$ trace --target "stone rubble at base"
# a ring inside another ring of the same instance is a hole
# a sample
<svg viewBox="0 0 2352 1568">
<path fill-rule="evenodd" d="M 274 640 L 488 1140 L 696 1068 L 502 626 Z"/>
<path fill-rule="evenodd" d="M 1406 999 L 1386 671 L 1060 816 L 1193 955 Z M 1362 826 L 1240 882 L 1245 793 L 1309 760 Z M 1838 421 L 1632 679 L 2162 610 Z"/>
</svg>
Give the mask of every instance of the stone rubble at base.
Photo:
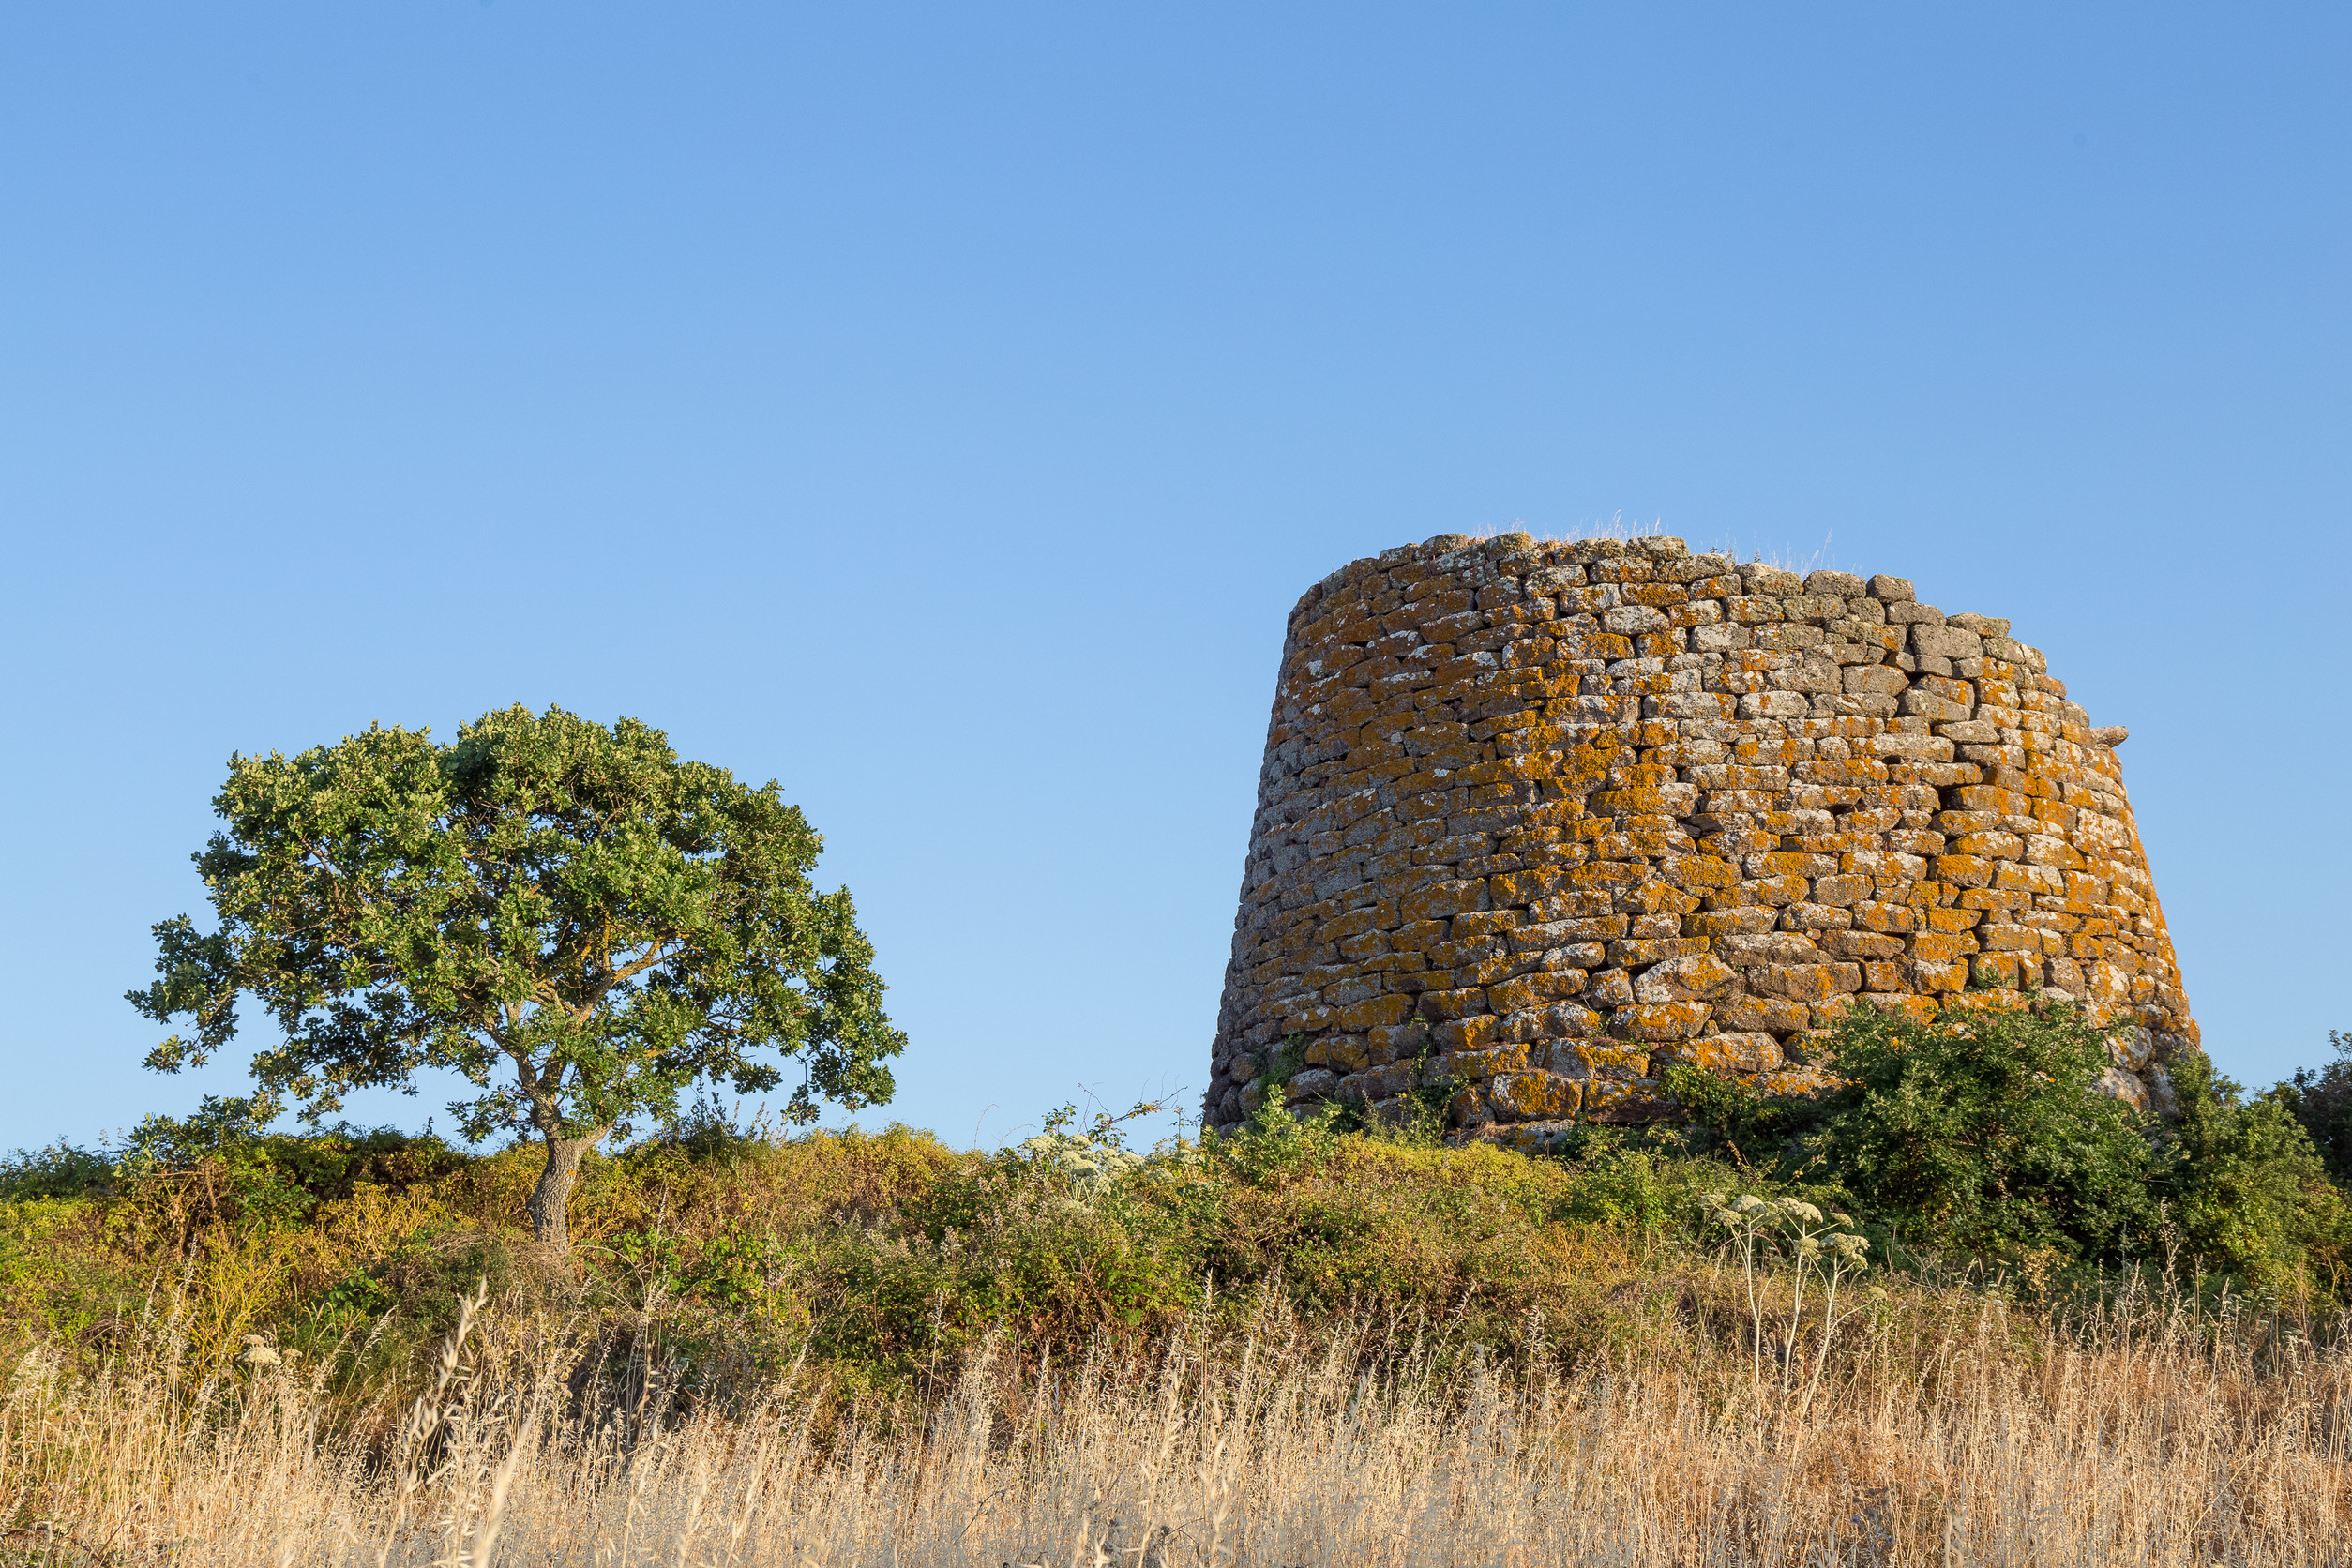
<svg viewBox="0 0 2352 1568">
<path fill-rule="evenodd" d="M 2198 1037 L 2119 775 L 2120 727 L 2097 728 L 2004 619 L 1936 611 L 1904 579 L 1744 565 L 1664 536 L 1544 542 L 1518 532 L 1479 541 L 1455 534 L 1350 564 L 1310 590 L 1290 615 L 1213 1055 L 1204 1122 L 1228 1126 L 1256 1111 L 1287 1041 L 1304 1043 L 1298 1070 L 1277 1090 L 1295 1109 L 1331 1099 L 1390 1114 L 1420 1068 L 1457 1086 L 1448 1116 L 1468 1134 L 1538 1148 L 1576 1124 L 1672 1117 L 1660 1075 L 1684 1062 L 1770 1092 L 1806 1092 L 1829 1081 L 1808 1045 L 1843 1007 L 2000 1009 L 2077 1000 L 2103 1020 L 2131 1017 L 2101 1088 L 2144 1108 L 2170 1100 L 2164 1062 Z"/>
</svg>

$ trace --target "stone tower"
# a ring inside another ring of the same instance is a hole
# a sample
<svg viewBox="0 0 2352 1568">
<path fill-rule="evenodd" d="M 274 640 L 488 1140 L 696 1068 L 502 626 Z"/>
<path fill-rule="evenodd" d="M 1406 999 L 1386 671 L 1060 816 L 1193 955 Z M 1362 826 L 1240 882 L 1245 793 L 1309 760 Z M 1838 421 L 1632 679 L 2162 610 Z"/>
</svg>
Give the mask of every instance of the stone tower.
<svg viewBox="0 0 2352 1568">
<path fill-rule="evenodd" d="M 1410 1085 L 1417 1062 L 1451 1075 L 1455 1124 L 1532 1146 L 1576 1123 L 1670 1117 L 1658 1075 L 1681 1061 L 1774 1091 L 1817 1086 L 1805 1038 L 1846 1006 L 2015 1008 L 2038 993 L 2133 1017 L 2102 1087 L 2142 1106 L 2170 1097 L 2163 1063 L 2198 1038 L 2117 763 L 2121 728 L 2097 729 L 2005 619 L 1937 611 L 1901 579 L 1745 565 L 1668 537 L 1545 542 L 1516 532 L 1480 541 L 1454 534 L 1349 564 L 1307 592 L 1289 621 L 1203 1109 L 1211 1126 L 1239 1122 L 1269 1093 L 1379 1107 Z"/>
</svg>

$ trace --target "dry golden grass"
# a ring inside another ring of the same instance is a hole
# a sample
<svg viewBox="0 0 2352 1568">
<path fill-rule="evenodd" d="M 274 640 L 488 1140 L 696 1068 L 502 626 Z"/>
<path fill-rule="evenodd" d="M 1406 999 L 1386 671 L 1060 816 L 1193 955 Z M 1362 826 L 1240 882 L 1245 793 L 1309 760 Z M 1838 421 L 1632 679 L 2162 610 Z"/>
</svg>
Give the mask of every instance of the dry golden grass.
<svg viewBox="0 0 2352 1568">
<path fill-rule="evenodd" d="M 1178 1334 L 1151 1352 L 1101 1349 L 1066 1364 L 984 1355 L 929 1403 L 846 1409 L 814 1378 L 788 1377 L 754 1408 L 725 1410 L 666 1395 L 658 1365 L 617 1383 L 631 1403 L 582 1406 L 579 1349 L 541 1318 L 489 1309 L 419 1376 L 416 1404 L 354 1419 L 297 1363 L 254 1367 L 209 1386 L 176 1388 L 171 1326 L 98 1381 L 76 1384 L 37 1352 L 15 1367 L 0 1415 L 0 1517 L 25 1521 L 0 1551 L 5 1563 L 686 1565 L 1297 1564 L 2339 1564 L 2352 1537 L 2352 1357 L 2314 1351 L 2273 1320 L 2214 1321 L 2173 1299 L 2142 1297 L 2060 1323 L 1982 1292 L 1898 1290 L 1857 1314 L 1814 1397 L 1787 1396 L 1735 1324 L 1700 1308 L 1576 1369 L 1529 1374 L 1444 1349 L 1440 1333 L 1375 1357 L 1368 1345 L 1397 1343 L 1394 1323 L 1301 1339 L 1272 1304 L 1237 1337 Z M 1556 1367 L 1531 1320 L 1516 1366 Z"/>
</svg>

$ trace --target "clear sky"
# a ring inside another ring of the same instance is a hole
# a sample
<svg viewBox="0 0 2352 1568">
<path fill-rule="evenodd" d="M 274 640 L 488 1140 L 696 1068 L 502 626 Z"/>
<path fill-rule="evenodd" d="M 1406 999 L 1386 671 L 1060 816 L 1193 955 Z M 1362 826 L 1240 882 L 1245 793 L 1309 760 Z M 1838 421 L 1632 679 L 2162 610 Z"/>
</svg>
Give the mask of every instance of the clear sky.
<svg viewBox="0 0 2352 1568">
<path fill-rule="evenodd" d="M 2100 722 L 2130 725 L 2125 771 L 2206 1039 L 2226 1072 L 2267 1084 L 2349 1029 L 2344 628 L 2352 560 L 2352 11 L 2341 6 L 2136 7 L 619 6 L 469 4 L 13 7 L 0 12 L 0 535 L 6 542 L 6 885 L 0 888 L 0 1148 L 98 1134 L 241 1085 L 243 1062 L 173 1079 L 138 1065 L 158 1032 L 120 1000 L 151 976 L 151 922 L 204 906 L 191 866 L 230 753 L 300 749 L 384 720 L 435 731 L 515 701 L 662 725 L 683 752 L 785 787 L 828 840 L 820 880 L 852 887 L 911 1042 L 893 1114 L 961 1143 L 1011 1137 L 1082 1088 L 1108 1101 L 1202 1087 L 1285 611 L 1344 561 L 1439 532 L 1636 523 L 1794 562 L 1907 575 L 1941 608 L 2010 616 Z M 447 1094 L 358 1103 L 360 1119 L 420 1124 Z"/>
</svg>

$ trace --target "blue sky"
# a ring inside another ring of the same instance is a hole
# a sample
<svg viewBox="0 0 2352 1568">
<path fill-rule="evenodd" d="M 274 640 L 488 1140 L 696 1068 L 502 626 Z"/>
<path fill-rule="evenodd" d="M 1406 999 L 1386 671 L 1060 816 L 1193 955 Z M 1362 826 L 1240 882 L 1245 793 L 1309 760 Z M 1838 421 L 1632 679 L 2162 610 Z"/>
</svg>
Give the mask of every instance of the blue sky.
<svg viewBox="0 0 2352 1568">
<path fill-rule="evenodd" d="M 1438 532 L 1655 522 L 1701 545 L 1910 578 L 1943 609 L 2010 616 L 2100 722 L 2130 725 L 2125 770 L 2205 1036 L 2225 1071 L 2267 1083 L 2349 1028 L 2342 664 L 2352 498 L 2352 13 L 2339 7 L 2177 8 L 564 7 L 490 5 L 15 8 L 0 14 L 0 526 L 7 547 L 7 868 L 0 897 L 0 1148 L 97 1134 L 240 1085 L 242 1062 L 172 1079 L 138 1066 L 156 1032 L 119 999 L 149 976 L 151 922 L 203 906 L 190 865 L 231 751 L 296 750 L 384 720 L 436 731 L 516 701 L 660 724 L 685 753 L 782 783 L 829 841 L 820 878 L 852 888 L 911 1045 L 893 1114 L 961 1143 L 1011 1137 L 1081 1088 L 1111 1102 L 1202 1085 L 1284 614 L 1303 588 L 1349 559 Z M 419 1124 L 446 1094 L 355 1104 L 360 1118 Z"/>
</svg>

